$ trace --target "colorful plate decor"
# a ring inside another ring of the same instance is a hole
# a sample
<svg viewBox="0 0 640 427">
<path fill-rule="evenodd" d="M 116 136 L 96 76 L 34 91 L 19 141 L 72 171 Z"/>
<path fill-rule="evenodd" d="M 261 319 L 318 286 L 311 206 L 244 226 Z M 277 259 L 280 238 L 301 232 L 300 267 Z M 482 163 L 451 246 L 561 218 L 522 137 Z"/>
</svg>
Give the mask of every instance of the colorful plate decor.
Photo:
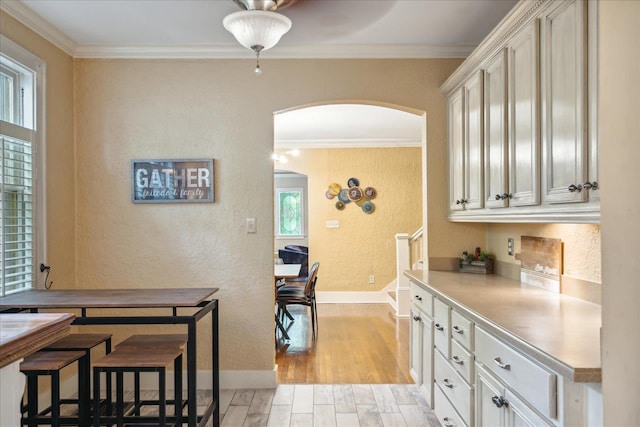
<svg viewBox="0 0 640 427">
<path fill-rule="evenodd" d="M 339 195 L 338 194 L 342 188 L 339 184 L 335 183 L 331 183 L 333 184 L 330 184 L 328 190 L 331 194 L 335 195 Z"/>
<path fill-rule="evenodd" d="M 359 187 L 360 183 L 358 178 L 353 177 L 348 179 L 348 187 L 350 188 L 355 187 Z"/>
<path fill-rule="evenodd" d="M 338 200 L 335 204 L 335 207 L 339 210 L 343 210 L 345 208 L 345 204 L 342 202 Z"/>
<path fill-rule="evenodd" d="M 348 198 L 352 201 L 356 202 L 362 199 L 363 195 L 362 191 L 359 187 L 355 186 L 348 189 Z"/>
<path fill-rule="evenodd" d="M 326 191 L 325 194 L 326 198 L 330 200 L 334 198 L 335 196 L 336 195 L 330 192 L 331 191 Z"/>
<path fill-rule="evenodd" d="M 342 202 L 346 204 L 350 203 L 351 201 L 349 198 L 347 189 L 343 189 L 339 192 L 338 197 L 338 199 Z"/>
<path fill-rule="evenodd" d="M 371 187 L 366 187 L 364 190 L 364 195 L 369 199 L 375 199 L 376 195 L 377 197 L 377 192 L 375 188 Z"/>
<path fill-rule="evenodd" d="M 373 202 L 369 201 L 365 201 L 362 205 L 362 209 L 366 214 L 370 214 L 374 212 L 375 208 L 375 206 Z"/>
</svg>

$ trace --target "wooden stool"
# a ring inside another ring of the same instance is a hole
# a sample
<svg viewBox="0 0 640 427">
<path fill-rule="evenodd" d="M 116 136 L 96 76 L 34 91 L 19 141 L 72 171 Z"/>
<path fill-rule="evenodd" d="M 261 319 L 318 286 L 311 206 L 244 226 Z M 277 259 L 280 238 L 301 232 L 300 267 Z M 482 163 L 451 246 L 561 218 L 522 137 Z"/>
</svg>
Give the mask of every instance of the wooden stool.
<svg viewBox="0 0 640 427">
<path fill-rule="evenodd" d="M 149 349 L 166 347 L 171 348 L 178 348 L 182 350 L 186 347 L 188 336 L 187 334 L 141 334 L 130 336 L 123 341 L 117 344 L 117 349 L 134 348 L 138 348 Z M 140 396 L 140 372 L 134 372 L 134 408 L 139 408 L 142 404 Z M 181 404 L 181 410 L 184 408 Z M 172 401 L 168 401 L 169 405 Z"/>
<path fill-rule="evenodd" d="M 99 412 L 99 402 L 94 401 L 94 414 L 99 414 L 93 418 L 95 427 L 99 427 L 101 423 L 112 424 L 122 427 L 126 423 L 136 422 L 162 426 L 166 426 L 168 421 L 177 426 L 181 426 L 182 400 L 182 349 L 178 347 L 126 347 L 118 348 L 93 364 L 94 380 L 94 395 L 99 394 L 100 388 L 100 373 L 116 373 L 116 416 L 109 414 L 102 416 Z M 140 415 L 140 405 L 145 404 L 152 404 L 138 401 L 134 407 L 125 414 L 124 395 L 124 375 L 128 372 L 135 373 L 146 372 L 157 372 L 159 377 L 159 398 L 157 402 L 159 413 L 158 417 L 144 416 Z M 175 397 L 174 402 L 175 410 L 174 417 L 166 417 L 166 368 L 172 361 L 174 365 L 174 381 Z"/>
<path fill-rule="evenodd" d="M 47 346 L 44 350 L 55 351 L 84 351 L 85 356 L 79 363 L 79 378 L 82 388 L 78 390 L 78 399 L 61 399 L 60 404 L 71 403 L 78 403 L 78 415 L 81 425 L 89 425 L 91 403 L 91 389 L 90 385 L 91 371 L 91 350 L 105 342 L 105 354 L 111 353 L 111 342 L 112 334 L 71 334 Z M 106 399 L 107 411 L 111 411 L 111 377 L 107 375 L 106 384 Z M 99 395 L 93 398 L 100 399 Z"/>
<path fill-rule="evenodd" d="M 45 424 L 55 427 L 65 424 L 73 423 L 78 424 L 78 419 L 61 418 L 60 411 L 60 370 L 69 365 L 85 357 L 85 353 L 81 351 L 39 351 L 24 358 L 20 365 L 20 371 L 27 376 L 27 404 L 23 411 L 27 413 L 27 417 L 22 417 L 22 425 L 34 426 Z M 51 405 L 40 413 L 38 401 L 38 381 L 40 376 L 49 376 L 51 380 Z M 78 391 L 83 388 L 78 373 Z"/>
</svg>

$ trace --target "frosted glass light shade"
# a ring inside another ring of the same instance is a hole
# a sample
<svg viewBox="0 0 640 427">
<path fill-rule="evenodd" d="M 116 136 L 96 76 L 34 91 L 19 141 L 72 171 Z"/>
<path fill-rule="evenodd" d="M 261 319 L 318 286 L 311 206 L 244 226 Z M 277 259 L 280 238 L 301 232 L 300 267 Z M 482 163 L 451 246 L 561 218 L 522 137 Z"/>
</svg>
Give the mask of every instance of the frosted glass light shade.
<svg viewBox="0 0 640 427">
<path fill-rule="evenodd" d="M 251 49 L 255 46 L 262 46 L 262 50 L 266 50 L 276 45 L 280 38 L 290 30 L 292 24 L 290 18 L 275 12 L 256 10 L 245 10 L 236 12 L 226 16 L 223 21 L 224 28 L 231 32 L 239 43 L 246 48 Z"/>
</svg>

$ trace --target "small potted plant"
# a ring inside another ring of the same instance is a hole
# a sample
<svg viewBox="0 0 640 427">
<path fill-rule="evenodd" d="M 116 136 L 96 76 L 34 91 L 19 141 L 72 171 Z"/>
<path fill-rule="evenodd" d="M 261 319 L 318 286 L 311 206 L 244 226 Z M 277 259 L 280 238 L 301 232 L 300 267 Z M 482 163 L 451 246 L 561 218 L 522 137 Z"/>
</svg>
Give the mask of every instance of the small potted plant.
<svg viewBox="0 0 640 427">
<path fill-rule="evenodd" d="M 487 250 L 482 250 L 478 246 L 472 254 L 464 250 L 459 259 L 458 265 L 461 272 L 465 272 L 481 274 L 489 274 L 493 272 L 493 264 L 494 256 Z"/>
</svg>

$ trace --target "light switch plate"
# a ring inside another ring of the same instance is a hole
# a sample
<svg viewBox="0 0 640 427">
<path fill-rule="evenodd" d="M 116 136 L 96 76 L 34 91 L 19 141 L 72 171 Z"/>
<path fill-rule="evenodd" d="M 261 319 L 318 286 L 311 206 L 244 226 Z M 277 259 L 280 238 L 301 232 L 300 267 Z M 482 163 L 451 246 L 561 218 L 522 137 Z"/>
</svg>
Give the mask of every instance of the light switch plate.
<svg viewBox="0 0 640 427">
<path fill-rule="evenodd" d="M 249 233 L 255 233 L 257 232 L 256 219 L 254 218 L 246 218 L 246 232 Z"/>
<path fill-rule="evenodd" d="M 326 221 L 326 228 L 339 228 L 339 221 L 337 220 L 330 220 Z"/>
</svg>

